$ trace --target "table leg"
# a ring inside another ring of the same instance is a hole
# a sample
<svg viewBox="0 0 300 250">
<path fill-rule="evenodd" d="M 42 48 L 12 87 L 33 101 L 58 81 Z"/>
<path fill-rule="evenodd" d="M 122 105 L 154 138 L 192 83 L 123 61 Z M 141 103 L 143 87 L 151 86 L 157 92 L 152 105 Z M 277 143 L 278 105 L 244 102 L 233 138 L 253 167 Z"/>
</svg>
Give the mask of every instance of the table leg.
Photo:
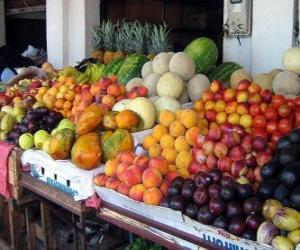
<svg viewBox="0 0 300 250">
<path fill-rule="evenodd" d="M 74 249 L 79 250 L 87 250 L 87 245 L 85 231 L 85 218 L 84 218 L 80 216 L 78 221 L 76 214 L 72 214 L 73 231 L 74 241 Z"/>
<path fill-rule="evenodd" d="M 22 249 L 21 246 L 21 239 L 22 235 L 21 231 L 22 229 L 22 225 L 20 225 L 21 217 L 19 209 L 16 205 L 14 200 L 10 200 L 8 201 L 9 213 L 9 219 L 10 235 L 11 245 L 13 249 Z"/>
<path fill-rule="evenodd" d="M 25 208 L 26 222 L 27 236 L 28 250 L 35 250 L 36 248 L 36 229 L 35 220 L 34 216 L 32 212 L 32 208 L 31 207 L 27 207 Z"/>
<path fill-rule="evenodd" d="M 47 204 L 43 202 L 40 203 L 41 218 L 42 228 L 43 232 L 45 249 L 48 250 L 53 250 L 54 248 L 54 244 L 52 236 L 51 220 L 51 216 L 49 208 Z"/>
</svg>

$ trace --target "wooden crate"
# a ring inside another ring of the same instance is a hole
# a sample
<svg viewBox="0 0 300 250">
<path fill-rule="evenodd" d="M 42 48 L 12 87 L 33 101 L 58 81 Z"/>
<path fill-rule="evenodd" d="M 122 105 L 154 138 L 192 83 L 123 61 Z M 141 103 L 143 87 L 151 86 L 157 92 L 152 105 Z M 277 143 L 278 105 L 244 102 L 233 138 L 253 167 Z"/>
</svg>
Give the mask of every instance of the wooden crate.
<svg viewBox="0 0 300 250">
<path fill-rule="evenodd" d="M 9 179 L 8 181 L 10 186 L 10 190 L 13 197 L 13 198 L 17 200 L 20 199 L 20 188 L 19 184 L 20 174 L 20 159 L 22 152 L 21 150 L 16 148 L 12 150 L 9 156 L 8 163 L 8 171 Z"/>
</svg>

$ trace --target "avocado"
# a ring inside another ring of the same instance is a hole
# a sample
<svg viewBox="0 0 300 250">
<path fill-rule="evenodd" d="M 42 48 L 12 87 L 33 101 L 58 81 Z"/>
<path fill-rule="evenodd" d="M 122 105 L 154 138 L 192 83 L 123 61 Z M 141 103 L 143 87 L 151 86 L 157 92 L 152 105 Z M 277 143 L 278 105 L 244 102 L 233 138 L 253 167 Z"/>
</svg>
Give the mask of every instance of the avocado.
<svg viewBox="0 0 300 250">
<path fill-rule="evenodd" d="M 274 195 L 273 195 L 276 200 L 282 201 L 287 198 L 290 192 L 290 191 L 285 185 L 281 184 L 278 186 L 277 187 L 274 192 Z"/>
<path fill-rule="evenodd" d="M 285 148 L 285 147 L 290 145 L 291 143 L 289 139 L 289 135 L 284 135 L 286 136 L 283 136 L 278 140 L 277 145 L 277 149 L 281 150 L 281 149 Z"/>
<path fill-rule="evenodd" d="M 291 143 L 296 144 L 300 144 L 300 129 L 294 129 L 289 135 L 289 139 Z"/>
<path fill-rule="evenodd" d="M 295 186 L 299 182 L 300 178 L 300 172 L 299 170 L 300 162 L 296 162 L 286 167 L 279 175 L 279 181 L 285 185 L 290 188 Z"/>
<path fill-rule="evenodd" d="M 264 179 L 260 184 L 258 188 L 257 193 L 259 197 L 260 198 L 264 199 L 268 199 L 273 197 L 273 194 L 278 184 L 278 183 L 277 179 L 273 178 L 274 179 Z"/>
<path fill-rule="evenodd" d="M 289 199 L 291 203 L 292 207 L 298 210 L 300 209 L 300 184 L 298 184 L 292 191 L 289 197 Z"/>
<path fill-rule="evenodd" d="M 299 160 L 300 160 L 300 145 L 294 144 L 289 146 L 288 146 L 282 149 L 280 153 L 280 163 L 284 166 L 286 166 L 290 164 Z"/>
</svg>

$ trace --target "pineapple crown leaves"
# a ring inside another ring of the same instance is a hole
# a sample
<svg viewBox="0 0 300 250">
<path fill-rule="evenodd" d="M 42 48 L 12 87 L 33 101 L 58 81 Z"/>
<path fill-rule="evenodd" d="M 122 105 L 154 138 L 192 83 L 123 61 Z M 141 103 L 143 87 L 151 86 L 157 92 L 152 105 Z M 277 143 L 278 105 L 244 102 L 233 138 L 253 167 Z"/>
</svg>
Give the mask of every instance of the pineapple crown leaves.
<svg viewBox="0 0 300 250">
<path fill-rule="evenodd" d="M 133 40 L 133 44 L 135 48 L 135 51 L 139 53 L 144 53 L 145 47 L 145 29 L 143 25 L 140 22 L 136 21 L 132 26 L 132 30 L 134 38 Z"/>
<path fill-rule="evenodd" d="M 133 28 L 134 23 L 132 22 L 127 22 L 123 21 L 122 23 L 121 30 L 122 30 L 125 42 L 125 45 L 124 45 L 126 53 L 128 53 L 129 54 L 134 52 L 135 50 L 135 45 L 133 44 L 134 36 L 132 26 Z"/>
<path fill-rule="evenodd" d="M 103 39 L 102 35 L 103 37 L 101 26 L 99 25 L 100 26 L 95 26 L 93 29 L 92 33 L 91 44 L 94 50 L 101 50 L 103 47 Z"/>
<path fill-rule="evenodd" d="M 116 29 L 117 25 L 112 23 L 109 19 L 108 21 L 102 23 L 102 27 L 103 41 L 104 47 L 106 50 L 113 51 L 115 50 L 116 36 Z"/>
<path fill-rule="evenodd" d="M 167 51 L 170 49 L 169 36 L 171 29 L 167 27 L 165 23 L 162 25 L 157 25 L 159 26 L 153 25 L 151 35 L 151 44 L 148 52 L 152 54 L 158 54 L 158 53 Z"/>
</svg>

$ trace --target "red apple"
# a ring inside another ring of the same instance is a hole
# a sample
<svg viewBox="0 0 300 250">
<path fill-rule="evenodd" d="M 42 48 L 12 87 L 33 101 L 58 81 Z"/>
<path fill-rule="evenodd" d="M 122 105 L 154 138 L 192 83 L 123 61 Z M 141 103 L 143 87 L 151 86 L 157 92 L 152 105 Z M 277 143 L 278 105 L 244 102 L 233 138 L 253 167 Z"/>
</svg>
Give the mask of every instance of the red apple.
<svg viewBox="0 0 300 250">
<path fill-rule="evenodd" d="M 221 141 L 230 149 L 239 145 L 241 141 L 241 138 L 239 134 L 235 131 L 229 131 L 231 132 L 227 132 L 223 134 L 222 139 Z"/>
<path fill-rule="evenodd" d="M 258 84 L 254 83 L 251 83 L 248 88 L 248 92 L 251 94 L 260 94 L 261 90 L 261 88 Z"/>
<path fill-rule="evenodd" d="M 101 84 L 101 88 L 105 90 L 109 87 L 108 86 L 112 84 L 112 82 L 110 78 L 106 77 L 102 78 L 100 82 Z"/>
<path fill-rule="evenodd" d="M 231 131 L 233 127 L 233 125 L 229 123 L 225 122 L 227 123 L 224 123 L 219 126 L 221 130 L 223 133 L 226 132 Z"/>
<path fill-rule="evenodd" d="M 234 177 L 238 177 L 245 176 L 247 174 L 248 168 L 247 168 L 244 160 L 240 160 L 238 161 L 234 161 L 231 167 L 231 175 Z"/>
<path fill-rule="evenodd" d="M 218 169 L 222 171 L 223 173 L 226 172 L 230 172 L 232 161 L 230 158 L 231 157 L 225 156 L 221 158 L 218 161 Z"/>
<path fill-rule="evenodd" d="M 205 91 L 204 91 L 202 95 L 202 99 L 203 103 L 206 103 L 208 101 L 212 101 L 214 99 L 214 95 L 213 92 L 209 91 L 211 90 L 207 90 Z"/>
<path fill-rule="evenodd" d="M 202 146 L 206 139 L 206 136 L 202 135 L 198 135 L 197 140 L 197 146 L 202 147 Z"/>
<path fill-rule="evenodd" d="M 217 167 L 218 159 L 217 160 L 216 156 L 212 155 L 209 155 L 206 160 L 206 164 L 207 168 L 212 169 L 216 168 Z"/>
<path fill-rule="evenodd" d="M 207 110 L 205 113 L 205 118 L 210 122 L 214 122 L 216 119 L 216 111 L 214 110 Z"/>
<path fill-rule="evenodd" d="M 206 161 L 207 156 L 202 149 L 193 148 L 192 151 L 193 156 L 195 160 L 198 164 L 204 164 Z"/>
<path fill-rule="evenodd" d="M 246 155 L 246 153 L 244 149 L 242 147 L 238 146 L 233 148 L 229 151 L 229 156 L 233 161 L 237 161 L 244 160 Z"/>
<path fill-rule="evenodd" d="M 217 92 L 214 94 L 214 101 L 223 100 L 224 100 L 223 92 L 221 91 Z"/>
<path fill-rule="evenodd" d="M 229 88 L 225 90 L 223 94 L 223 97 L 226 102 L 234 101 L 235 99 L 236 94 L 236 90 L 234 89 Z"/>
<path fill-rule="evenodd" d="M 247 135 L 245 136 L 244 136 L 241 142 L 241 145 L 240 146 L 244 149 L 246 153 L 250 153 L 252 149 L 252 139 L 251 135 Z"/>
<path fill-rule="evenodd" d="M 195 174 L 201 171 L 201 165 L 199 164 L 195 161 L 193 161 L 189 166 L 189 167 L 188 169 L 190 174 Z"/>
<path fill-rule="evenodd" d="M 248 90 L 249 85 L 250 87 L 251 82 L 249 80 L 245 79 L 241 80 L 238 84 L 237 89 L 240 90 Z"/>
<path fill-rule="evenodd" d="M 218 141 L 221 137 L 222 136 L 222 132 L 220 128 L 218 127 L 212 127 L 214 128 L 210 128 L 206 137 L 206 139 L 214 141 Z"/>
<path fill-rule="evenodd" d="M 267 145 L 267 139 L 263 137 L 259 136 L 255 136 L 252 140 L 252 149 L 258 152 L 262 151 L 263 150 L 264 150 Z"/>
<path fill-rule="evenodd" d="M 221 91 L 223 88 L 223 87 L 222 83 L 218 80 L 213 80 L 213 81 L 210 86 L 210 91 L 214 93 Z"/>
<path fill-rule="evenodd" d="M 249 104 L 260 103 L 261 103 L 262 99 L 261 95 L 258 93 L 253 93 L 255 94 L 251 94 L 248 99 Z"/>
<path fill-rule="evenodd" d="M 271 90 L 267 89 L 263 90 L 261 93 L 262 101 L 268 104 L 271 103 L 272 97 L 273 95 Z"/>
</svg>

